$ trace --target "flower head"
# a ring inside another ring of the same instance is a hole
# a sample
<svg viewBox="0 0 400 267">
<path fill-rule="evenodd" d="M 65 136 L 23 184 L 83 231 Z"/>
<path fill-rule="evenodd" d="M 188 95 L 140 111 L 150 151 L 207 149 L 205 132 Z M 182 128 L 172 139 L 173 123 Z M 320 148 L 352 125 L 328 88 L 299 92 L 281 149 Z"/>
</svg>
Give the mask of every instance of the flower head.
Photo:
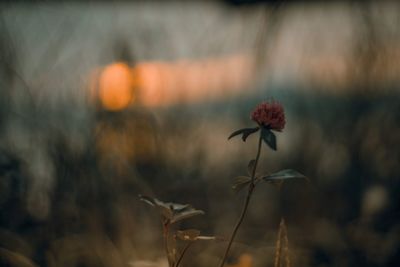
<svg viewBox="0 0 400 267">
<path fill-rule="evenodd" d="M 270 101 L 272 102 L 264 102 L 258 105 L 255 109 L 251 114 L 251 119 L 256 122 L 260 125 L 268 128 L 272 130 L 280 131 L 284 128 L 285 124 L 285 118 L 283 106 L 278 102 Z"/>
</svg>

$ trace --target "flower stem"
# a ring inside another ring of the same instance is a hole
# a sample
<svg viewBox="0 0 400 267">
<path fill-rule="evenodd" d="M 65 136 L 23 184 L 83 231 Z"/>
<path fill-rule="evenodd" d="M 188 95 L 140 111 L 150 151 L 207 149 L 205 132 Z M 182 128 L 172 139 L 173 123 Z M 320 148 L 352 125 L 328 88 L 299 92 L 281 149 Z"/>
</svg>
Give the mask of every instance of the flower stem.
<svg viewBox="0 0 400 267">
<path fill-rule="evenodd" d="M 256 170 L 261 152 L 262 142 L 262 137 L 260 132 L 257 154 L 255 161 L 254 167 L 251 174 L 251 182 L 249 186 L 247 194 L 241 214 L 236 224 L 232 233 L 228 244 L 224 255 L 220 265 L 218 266 L 223 267 L 225 263 L 231 247 L 237 232 L 239 228 L 242 223 L 248 208 L 249 203 L 253 192 L 255 187 L 255 176 Z"/>
<path fill-rule="evenodd" d="M 193 241 L 190 241 L 184 248 L 176 264 L 175 263 L 175 267 L 178 267 L 186 252 L 193 243 Z"/>
<path fill-rule="evenodd" d="M 289 242 L 288 237 L 286 224 L 283 218 L 281 219 L 284 221 L 284 225 L 282 226 L 284 226 L 283 231 L 284 229 L 284 237 L 285 245 L 284 249 L 285 253 L 285 257 L 286 267 L 290 267 L 290 263 L 289 250 Z"/>
<path fill-rule="evenodd" d="M 280 267 L 281 265 L 281 260 L 282 242 L 282 235 L 284 220 L 282 217 L 279 227 L 278 234 L 276 244 L 276 249 L 275 256 L 274 267 Z"/>
<path fill-rule="evenodd" d="M 169 233 L 169 222 L 164 222 L 163 225 L 163 233 L 164 243 L 164 247 L 167 257 L 169 266 L 172 267 L 173 267 L 173 259 L 171 259 L 171 255 L 168 243 Z"/>
</svg>

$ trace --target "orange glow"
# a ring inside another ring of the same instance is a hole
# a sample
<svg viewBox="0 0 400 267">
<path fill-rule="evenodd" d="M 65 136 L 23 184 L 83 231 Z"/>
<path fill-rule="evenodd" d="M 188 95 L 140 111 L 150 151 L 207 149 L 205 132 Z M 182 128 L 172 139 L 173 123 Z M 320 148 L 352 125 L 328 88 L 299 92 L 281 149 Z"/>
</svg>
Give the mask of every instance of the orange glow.
<svg viewBox="0 0 400 267">
<path fill-rule="evenodd" d="M 250 84 L 253 78 L 254 66 L 250 57 L 238 55 L 212 59 L 190 60 L 171 62 L 147 62 L 139 63 L 133 70 L 138 89 L 138 97 L 143 105 L 148 106 L 164 106 L 174 104 L 193 102 L 215 99 L 240 92 Z"/>
<path fill-rule="evenodd" d="M 140 96 L 141 102 L 146 105 L 153 106 L 157 105 L 163 101 L 163 89 L 161 77 L 161 71 L 159 67 L 154 63 L 141 63 L 133 70 L 137 78 L 138 82 L 138 87 L 140 91 Z"/>
<path fill-rule="evenodd" d="M 246 253 L 243 253 L 239 258 L 239 260 L 237 264 L 231 265 L 227 265 L 230 267 L 252 267 L 253 263 L 253 259 L 252 256 Z"/>
<path fill-rule="evenodd" d="M 99 102 L 104 109 L 115 111 L 127 108 L 134 101 L 145 106 L 166 106 L 178 104 L 214 100 L 232 94 L 238 94 L 250 84 L 254 77 L 254 65 L 251 57 L 244 55 L 231 55 L 226 57 L 191 60 L 181 60 L 173 62 L 150 61 L 138 63 L 132 70 L 126 63 L 117 62 L 100 69 L 93 70 L 89 78 L 89 98 Z"/>
<path fill-rule="evenodd" d="M 133 79 L 130 67 L 123 63 L 115 63 L 104 68 L 104 69 L 100 75 L 99 86 L 99 97 L 102 105 L 105 109 L 112 110 L 120 110 L 125 108 L 134 100 L 133 87 Z"/>
</svg>

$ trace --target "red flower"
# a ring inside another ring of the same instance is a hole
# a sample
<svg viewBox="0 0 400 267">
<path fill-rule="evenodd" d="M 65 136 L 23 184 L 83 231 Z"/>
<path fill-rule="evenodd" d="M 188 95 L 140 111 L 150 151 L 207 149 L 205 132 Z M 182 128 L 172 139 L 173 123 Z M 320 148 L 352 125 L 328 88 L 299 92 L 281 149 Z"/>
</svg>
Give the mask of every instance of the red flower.
<svg viewBox="0 0 400 267">
<path fill-rule="evenodd" d="M 258 105 L 255 109 L 251 114 L 251 119 L 256 122 L 260 125 L 268 128 L 272 130 L 280 131 L 284 128 L 285 124 L 285 118 L 283 106 L 278 102 L 271 101 L 271 103 L 267 102 L 264 102 Z"/>
</svg>

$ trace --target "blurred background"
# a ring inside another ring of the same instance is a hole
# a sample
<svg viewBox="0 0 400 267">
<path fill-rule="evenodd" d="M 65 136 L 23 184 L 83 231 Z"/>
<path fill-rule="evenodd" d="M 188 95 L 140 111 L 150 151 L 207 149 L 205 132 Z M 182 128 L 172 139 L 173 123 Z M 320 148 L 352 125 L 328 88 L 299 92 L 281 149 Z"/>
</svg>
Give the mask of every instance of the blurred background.
<svg viewBox="0 0 400 267">
<path fill-rule="evenodd" d="M 298 1 L 160 1 L 3 2 L 0 8 L 0 266 L 66 266 L 70 267 L 125 266 L 139 267 L 168 266 L 163 252 L 161 222 L 157 212 L 138 200 L 139 193 L 178 203 L 189 203 L 207 213 L 182 222 L 178 229 L 197 228 L 205 235 L 229 236 L 240 212 L 245 192 L 235 194 L 231 188 L 233 177 L 246 174 L 247 162 L 255 157 L 257 138 L 252 135 L 245 144 L 238 138 L 228 141 L 227 136 L 236 129 L 254 126 L 249 116 L 255 105 L 265 100 L 275 99 L 284 105 L 287 123 L 282 133 L 277 133 L 278 151 L 263 148 L 259 169 L 270 172 L 292 167 L 310 178 L 310 183 L 295 181 L 286 183 L 281 193 L 271 185 L 259 184 L 228 261 L 229 266 L 273 266 L 275 241 L 280 217 L 287 221 L 291 266 L 400 266 L 400 90 L 400 3 L 393 1 L 304 2 Z M 193 245 L 181 266 L 217 266 L 223 254 L 226 242 L 202 241 Z"/>
</svg>

